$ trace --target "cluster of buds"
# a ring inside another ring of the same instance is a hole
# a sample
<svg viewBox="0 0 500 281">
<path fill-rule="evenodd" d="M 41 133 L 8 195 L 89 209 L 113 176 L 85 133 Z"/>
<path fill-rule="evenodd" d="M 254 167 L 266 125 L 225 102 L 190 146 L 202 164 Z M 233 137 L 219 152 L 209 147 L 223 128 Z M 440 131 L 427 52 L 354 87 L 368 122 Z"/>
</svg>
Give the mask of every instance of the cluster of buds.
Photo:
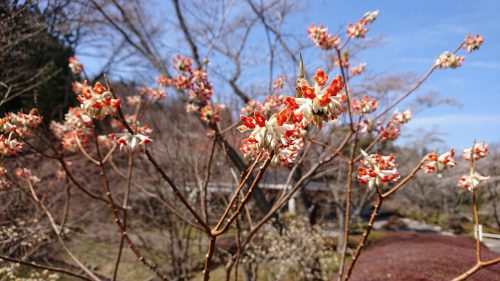
<svg viewBox="0 0 500 281">
<path fill-rule="evenodd" d="M 299 151 L 303 148 L 304 144 L 303 137 L 304 131 L 300 129 L 294 130 L 289 130 L 281 137 L 280 144 L 275 151 L 275 155 L 271 163 L 275 165 L 288 166 L 294 163 L 294 162 L 298 156 Z M 266 149 L 262 148 L 258 140 L 250 137 L 243 140 L 240 145 L 240 150 L 244 155 L 245 159 L 255 159 L 260 152 L 263 152 L 264 157 L 268 157 L 270 152 Z"/>
<path fill-rule="evenodd" d="M 113 128 L 122 130 L 122 132 L 115 134 L 111 134 L 107 136 L 98 136 L 102 139 L 100 144 L 109 149 L 116 143 L 120 146 L 120 150 L 133 153 L 138 152 L 144 152 L 146 144 L 152 142 L 152 140 L 149 136 L 154 132 L 147 124 L 141 125 L 136 115 L 125 115 L 125 121 L 133 132 L 131 134 L 119 120 L 113 121 L 111 124 Z"/>
<path fill-rule="evenodd" d="M 321 24 L 317 27 L 313 22 L 307 29 L 308 37 L 314 44 L 317 47 L 324 50 L 330 50 L 330 49 L 338 47 L 340 43 L 340 38 L 337 36 L 332 36 L 332 35 L 328 33 L 328 29 L 326 28 Z"/>
<path fill-rule="evenodd" d="M 65 120 L 62 124 L 53 120 L 50 127 L 54 135 L 57 139 L 61 140 L 63 151 L 76 152 L 80 152 L 80 145 L 86 147 L 93 135 L 92 120 L 82 109 L 83 108 L 75 107 L 69 109 L 65 116 Z"/>
<path fill-rule="evenodd" d="M 191 59 L 177 55 L 173 60 L 174 64 L 174 68 L 181 74 L 169 79 L 163 75 L 158 78 L 158 84 L 162 86 L 169 87 L 171 86 L 183 91 L 187 91 L 188 99 L 185 106 L 188 113 L 197 112 L 202 120 L 209 122 L 218 122 L 218 113 L 223 107 L 218 105 L 216 106 L 210 105 L 210 101 L 213 93 L 212 85 L 208 80 L 208 74 L 203 68 L 197 69 L 193 68 Z"/>
<path fill-rule="evenodd" d="M 396 140 L 399 136 L 401 125 L 405 124 L 410 121 L 412 117 L 412 113 L 411 109 L 407 109 L 407 110 L 401 113 L 397 111 L 392 115 L 391 119 L 388 124 L 380 129 L 380 132 L 382 140 Z"/>
<path fill-rule="evenodd" d="M 348 25 L 347 30 L 347 34 L 349 38 L 363 38 L 365 37 L 368 30 L 363 20 L 361 20 L 355 24 L 351 23 Z"/>
<path fill-rule="evenodd" d="M 139 94 L 142 96 L 147 96 L 152 99 L 151 100 L 155 101 L 159 101 L 165 98 L 166 96 L 166 91 L 164 90 L 160 87 L 158 87 L 155 89 L 147 87 L 143 87 L 139 89 Z"/>
<path fill-rule="evenodd" d="M 409 107 L 408 109 L 401 113 L 397 111 L 394 113 L 391 119 L 392 122 L 394 123 L 401 124 L 405 124 L 410 121 L 413 116 L 412 111 Z"/>
<path fill-rule="evenodd" d="M 279 75 L 278 78 L 273 81 L 273 90 L 278 90 L 283 89 L 285 82 L 285 77 L 283 75 Z"/>
<path fill-rule="evenodd" d="M 352 100 L 351 104 L 351 108 L 353 111 L 357 111 L 359 115 L 366 115 L 372 113 L 376 110 L 378 105 L 378 101 L 375 99 L 370 98 L 368 95 L 364 95 L 362 99 L 361 100 L 355 99 Z"/>
<path fill-rule="evenodd" d="M 17 154 L 22 148 L 22 143 L 18 142 L 15 138 L 13 138 L 11 133 L 7 138 L 5 135 L 1 134 L 0 137 L 0 155 L 5 156 L 12 156 Z"/>
<path fill-rule="evenodd" d="M 40 182 L 41 180 L 37 177 L 33 175 L 30 169 L 26 168 L 16 168 L 15 172 L 16 176 L 20 178 L 30 182 L 32 184 L 36 184 Z"/>
<path fill-rule="evenodd" d="M 370 11 L 365 13 L 362 19 L 364 21 L 365 25 L 368 24 L 370 24 L 374 22 L 378 16 L 379 15 L 379 11 L 377 10 L 373 11 Z"/>
<path fill-rule="evenodd" d="M 254 113 L 254 117 L 246 116 L 242 116 L 240 117 L 243 124 L 237 128 L 241 132 L 252 130 L 249 139 L 258 143 L 259 148 L 269 151 L 275 150 L 279 148 L 282 144 L 282 137 L 289 131 L 293 130 L 294 126 L 290 124 L 285 124 L 278 122 L 277 115 L 275 114 L 268 119 L 263 115 L 260 112 L 256 111 Z"/>
<path fill-rule="evenodd" d="M 436 172 L 434 173 L 440 174 L 449 168 L 453 168 L 455 166 L 454 157 L 454 151 L 452 147 L 449 152 L 439 155 L 435 152 L 428 153 L 424 158 L 424 161 L 422 167 L 425 173 L 431 173 Z"/>
<path fill-rule="evenodd" d="M 174 68 L 181 73 L 170 80 L 170 84 L 179 89 L 187 91 L 190 104 L 195 107 L 200 108 L 207 104 L 213 94 L 212 85 L 207 79 L 208 75 L 204 69 L 193 69 L 191 60 L 188 58 L 184 58 L 179 55 L 173 60 L 175 65 Z"/>
<path fill-rule="evenodd" d="M 220 121 L 220 111 L 226 109 L 225 105 L 216 104 L 215 106 L 210 105 L 212 104 L 208 104 L 201 108 L 200 113 L 200 119 L 208 123 L 216 123 Z"/>
<path fill-rule="evenodd" d="M 298 86 L 298 92 L 301 97 L 280 97 L 267 99 L 260 107 L 268 111 L 269 119 L 259 111 L 255 111 L 253 116 L 241 116 L 242 126 L 238 127 L 239 132 L 251 131 L 250 136 L 241 142 L 240 149 L 246 158 L 254 159 L 260 153 L 267 155 L 274 151 L 275 156 L 272 162 L 286 166 L 292 164 L 304 144 L 303 137 L 305 133 L 304 127 L 310 125 L 321 127 L 323 121 L 334 120 L 343 110 L 343 103 L 346 98 L 345 94 L 340 94 L 345 85 L 343 79 L 338 74 L 327 86 L 328 76 L 323 70 L 319 69 L 314 77 L 315 84 L 311 87 L 305 79 L 299 79 Z M 273 109 L 279 106 L 284 107 L 277 113 L 272 113 Z"/>
<path fill-rule="evenodd" d="M 292 124 L 286 124 L 279 121 L 276 113 L 268 119 L 258 111 L 254 111 L 254 117 L 241 116 L 242 125 L 238 127 L 239 132 L 243 132 L 251 130 L 249 137 L 243 140 L 240 145 L 240 151 L 244 154 L 245 158 L 253 159 L 262 152 L 267 157 L 273 150 L 276 156 L 275 163 L 280 163 L 284 165 L 292 164 L 297 156 L 298 152 L 303 146 L 303 141 L 297 139 L 301 139 L 301 135 L 297 131 L 297 127 Z"/>
<path fill-rule="evenodd" d="M 361 133 L 370 133 L 373 131 L 377 129 L 377 127 L 381 126 L 381 122 L 379 121 L 374 122 L 373 120 L 368 119 L 364 119 L 359 123 L 357 124 L 358 130 Z"/>
<path fill-rule="evenodd" d="M 22 148 L 22 144 L 15 137 L 26 138 L 34 136 L 33 130 L 37 128 L 42 123 L 42 117 L 38 115 L 36 109 L 32 109 L 27 115 L 21 112 L 15 113 L 10 112 L 4 117 L 0 119 L 0 155 L 5 156 L 12 156 L 17 154 Z"/>
<path fill-rule="evenodd" d="M 80 74 L 83 70 L 84 66 L 79 61 L 76 57 L 70 57 L 68 60 L 69 64 L 68 65 L 72 73 L 73 72 L 75 74 Z"/>
<path fill-rule="evenodd" d="M 339 68 L 342 66 L 342 68 L 349 68 L 349 54 L 346 50 L 345 52 L 343 52 L 340 58 L 337 56 L 334 61 L 334 65 Z"/>
<path fill-rule="evenodd" d="M 33 129 L 35 129 L 40 125 L 42 121 L 42 117 L 38 115 L 37 110 L 33 108 L 27 115 L 21 112 L 15 113 L 9 112 L 4 118 L 0 118 L 0 132 L 5 134 L 14 133 L 18 136 L 23 138 L 32 137 L 33 135 Z"/>
<path fill-rule="evenodd" d="M 304 140 L 303 138 L 306 132 L 306 131 L 300 128 L 294 129 L 296 130 L 288 131 L 284 139 L 285 144 L 282 145 L 278 151 L 278 152 L 273 160 L 275 165 L 287 166 L 291 166 L 295 161 L 300 151 L 304 146 Z"/>
<path fill-rule="evenodd" d="M 400 125 L 396 124 L 398 123 L 389 122 L 385 127 L 383 127 L 380 129 L 381 139 L 385 141 L 389 140 L 392 141 L 396 140 L 399 136 L 400 132 Z"/>
<path fill-rule="evenodd" d="M 463 150 L 462 157 L 466 160 L 471 160 L 471 156 L 474 160 L 478 160 L 487 156 L 488 152 L 488 146 L 486 143 L 478 142 L 480 143 L 475 143 L 472 148 L 468 148 Z"/>
<path fill-rule="evenodd" d="M 364 73 L 366 68 L 366 63 L 362 63 L 355 67 L 351 67 L 349 70 L 350 77 L 351 76 L 356 76 L 360 75 Z"/>
<path fill-rule="evenodd" d="M 101 83 L 97 82 L 93 87 L 88 86 L 85 80 L 84 83 L 74 82 L 73 85 L 73 91 L 77 94 L 77 98 L 81 105 L 82 110 L 89 116 L 100 120 L 104 119 L 104 117 L 108 115 L 113 116 L 116 114 L 117 110 L 120 105 L 121 101 L 120 99 L 115 99 L 110 91 L 104 87 Z"/>
<path fill-rule="evenodd" d="M 481 185 L 489 181 L 491 177 L 485 176 L 483 176 L 476 172 L 472 173 L 472 174 L 463 176 L 459 179 L 458 186 L 462 188 L 467 189 L 470 191 L 474 191 L 478 189 Z"/>
<path fill-rule="evenodd" d="M 440 68 L 444 69 L 449 68 L 456 68 L 461 66 L 463 62 L 464 58 L 464 56 L 457 56 L 456 54 L 446 51 L 440 55 L 436 58 L 435 65 Z"/>
<path fill-rule="evenodd" d="M 364 14 L 364 15 L 356 24 L 350 23 L 347 28 L 347 34 L 349 38 L 363 38 L 365 37 L 368 30 L 365 26 L 374 22 L 378 16 L 379 12 L 378 10 L 374 11 L 371 11 Z"/>
<path fill-rule="evenodd" d="M 364 157 L 362 165 L 358 167 L 358 180 L 361 184 L 366 185 L 371 189 L 374 187 L 378 188 L 382 188 L 385 184 L 394 183 L 398 180 L 400 176 L 399 176 L 395 162 L 394 156 L 392 154 L 388 156 L 382 156 L 378 154 L 374 154 L 368 155 L 365 151 L 361 150 L 361 152 Z"/>
<path fill-rule="evenodd" d="M 261 103 L 255 100 L 251 100 L 247 102 L 246 106 L 241 109 L 241 114 L 245 115 L 249 115 L 253 113 L 254 111 L 258 111 L 267 116 L 278 111 L 282 105 L 283 103 L 284 97 L 281 95 L 277 95 L 273 96 L 269 96 Z"/>
<path fill-rule="evenodd" d="M 328 76 L 323 70 L 318 69 L 313 79 L 315 83 L 314 86 L 310 86 L 307 81 L 303 79 L 299 79 L 298 84 L 302 97 L 298 98 L 286 97 L 284 101 L 286 108 L 280 112 L 278 118 L 282 123 L 290 120 L 294 123 L 299 123 L 303 126 L 312 125 L 321 127 L 323 121 L 335 120 L 339 114 L 343 113 L 343 104 L 347 97 L 341 91 L 344 87 L 344 83 L 340 75 L 337 75 L 327 86 Z"/>
<path fill-rule="evenodd" d="M 459 179 L 458 186 L 462 188 L 467 189 L 470 191 L 475 191 L 483 184 L 489 181 L 490 177 L 486 176 L 483 176 L 475 171 L 474 170 L 473 161 L 482 159 L 487 156 L 488 150 L 488 145 L 484 143 L 476 143 L 470 148 L 464 149 L 462 155 L 464 159 L 470 161 L 471 168 L 469 174 L 463 176 Z"/>
<path fill-rule="evenodd" d="M 470 53 L 475 50 L 478 50 L 484 41 L 484 39 L 481 35 L 477 34 L 473 37 L 470 34 L 466 36 L 465 40 L 464 38 L 463 48 L 469 53 Z"/>
</svg>

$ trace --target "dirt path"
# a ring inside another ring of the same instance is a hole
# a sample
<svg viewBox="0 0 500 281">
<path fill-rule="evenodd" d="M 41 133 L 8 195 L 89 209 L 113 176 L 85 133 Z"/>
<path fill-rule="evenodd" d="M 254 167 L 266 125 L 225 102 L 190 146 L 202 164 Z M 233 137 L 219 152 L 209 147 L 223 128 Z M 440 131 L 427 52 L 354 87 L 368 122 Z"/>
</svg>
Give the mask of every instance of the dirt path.
<svg viewBox="0 0 500 281">
<path fill-rule="evenodd" d="M 470 268 L 475 262 L 475 242 L 473 238 L 457 236 L 454 237 L 428 233 L 401 233 L 390 235 L 375 242 L 361 255 L 351 280 L 362 281 L 375 281 L 408 280 L 431 281 L 449 280 Z M 483 270 L 472 276 L 469 280 L 493 281 L 500 280 L 500 264 Z M 483 246 L 483 260 L 499 256 Z"/>
</svg>

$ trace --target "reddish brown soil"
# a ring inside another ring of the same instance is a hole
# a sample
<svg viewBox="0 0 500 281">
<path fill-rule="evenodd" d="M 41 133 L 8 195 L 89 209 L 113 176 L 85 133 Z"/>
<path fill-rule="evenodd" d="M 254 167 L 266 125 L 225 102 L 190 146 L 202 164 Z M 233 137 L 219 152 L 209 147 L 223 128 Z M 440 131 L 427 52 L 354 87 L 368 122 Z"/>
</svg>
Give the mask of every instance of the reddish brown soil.
<svg viewBox="0 0 500 281">
<path fill-rule="evenodd" d="M 416 280 L 427 281 L 450 280 L 467 270 L 475 264 L 475 242 L 473 238 L 467 237 L 451 237 L 434 234 L 421 234 L 412 233 L 408 234 L 394 234 L 374 242 L 361 256 L 354 270 L 351 280 L 362 281 Z M 500 264 L 483 269 L 467 280 L 500 281 Z M 482 260 L 491 259 L 500 256 L 482 246 Z"/>
</svg>

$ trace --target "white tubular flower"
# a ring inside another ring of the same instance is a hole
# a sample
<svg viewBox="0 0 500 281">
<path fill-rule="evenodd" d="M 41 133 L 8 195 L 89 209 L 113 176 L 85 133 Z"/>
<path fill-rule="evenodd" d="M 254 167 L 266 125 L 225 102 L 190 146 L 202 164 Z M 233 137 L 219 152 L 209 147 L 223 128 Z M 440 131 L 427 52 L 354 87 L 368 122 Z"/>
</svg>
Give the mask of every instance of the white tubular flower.
<svg viewBox="0 0 500 281">
<path fill-rule="evenodd" d="M 261 147 L 270 151 L 275 150 L 282 144 L 281 137 L 285 135 L 286 131 L 294 129 L 293 125 L 288 124 L 284 124 L 280 127 L 277 123 L 277 119 L 272 117 L 265 122 L 265 126 L 261 127 L 259 126 L 254 129 L 250 135 L 250 138 L 254 138 L 259 143 Z"/>
<path fill-rule="evenodd" d="M 134 134 L 126 133 L 116 141 L 118 142 L 116 143 L 120 144 L 120 150 L 129 152 L 133 153 L 138 152 L 143 152 L 147 143 L 152 142 L 152 140 L 148 137 L 144 135 L 138 134 Z"/>
<path fill-rule="evenodd" d="M 266 154 L 271 153 L 273 150 L 279 159 L 282 154 L 293 153 L 290 143 L 291 138 L 295 131 L 295 126 L 291 124 L 286 124 L 278 121 L 276 113 L 267 120 L 262 114 L 257 111 L 254 112 L 254 117 L 241 116 L 241 118 L 243 125 L 237 128 L 241 132 L 251 130 L 249 137 L 243 140 L 240 145 L 240 149 L 244 154 L 246 158 L 254 159 L 260 152 L 264 152 Z M 280 151 L 285 149 L 290 150 L 290 152 L 284 151 L 285 152 Z"/>
<path fill-rule="evenodd" d="M 368 29 L 364 28 L 366 27 L 365 22 L 361 21 L 355 24 L 350 23 L 347 28 L 347 31 L 348 37 L 353 38 L 363 38 L 365 37 L 367 32 L 368 32 Z"/>
<path fill-rule="evenodd" d="M 478 160 L 487 156 L 488 152 L 488 146 L 486 143 L 478 142 L 480 143 L 475 143 L 473 147 L 471 148 L 464 149 L 462 155 L 465 160 L 470 160 L 472 155 L 474 160 Z"/>
<path fill-rule="evenodd" d="M 484 42 L 484 38 L 479 34 L 476 34 L 473 38 L 471 35 L 467 35 L 465 39 L 464 38 L 464 43 L 463 48 L 469 53 L 470 53 L 475 50 L 478 50 L 483 43 Z"/>
<path fill-rule="evenodd" d="M 412 116 L 412 111 L 410 108 L 405 111 L 401 113 L 400 114 L 397 110 L 394 114 L 393 113 L 392 120 L 394 123 L 404 124 L 411 120 Z"/>
<path fill-rule="evenodd" d="M 378 187 L 381 188 L 385 184 L 398 182 L 399 176 L 395 162 L 395 158 L 392 154 L 388 156 L 382 156 L 378 154 L 374 154 L 368 155 L 365 151 L 361 150 L 362 155 L 364 156 L 364 160 L 362 162 L 362 166 L 358 166 L 358 179 L 361 184 L 366 185 L 371 189 L 374 187 Z"/>
<path fill-rule="evenodd" d="M 490 180 L 490 176 L 483 176 L 479 174 L 476 172 L 472 173 L 474 174 L 469 175 L 465 175 L 460 178 L 458 184 L 458 186 L 462 188 L 467 189 L 470 191 L 476 191 L 481 185 Z"/>
<path fill-rule="evenodd" d="M 377 108 L 378 106 L 378 101 L 375 99 L 371 98 L 367 95 L 364 95 L 362 99 L 358 100 L 359 99 L 353 99 L 351 103 L 351 108 L 353 111 L 357 111 L 359 115 L 365 115 L 373 113 Z"/>
<path fill-rule="evenodd" d="M 0 155 L 5 156 L 13 156 L 17 154 L 18 152 L 22 150 L 22 143 L 18 142 L 15 138 L 12 137 L 12 131 L 7 138 L 4 134 L 0 134 Z"/>
<path fill-rule="evenodd" d="M 339 114 L 343 113 L 343 102 L 346 98 L 346 95 L 340 93 L 344 86 L 344 82 L 339 74 L 327 86 L 328 76 L 323 70 L 318 69 L 313 79 L 315 83 L 313 87 L 310 86 L 306 80 L 300 79 L 298 85 L 302 94 L 302 98 L 285 97 L 284 101 L 283 101 L 287 108 L 287 112 L 294 116 L 297 122 L 301 122 L 302 126 L 306 126 L 310 124 L 321 127 L 323 121 L 335 120 Z M 284 115 L 280 118 L 287 119 Z"/>
<path fill-rule="evenodd" d="M 114 99 L 112 93 L 103 86 L 98 82 L 97 82 L 93 88 L 89 87 L 84 84 L 82 92 L 77 98 L 81 105 L 82 110 L 91 117 L 101 120 L 107 115 L 114 116 L 116 113 L 121 101 L 120 99 Z"/>
<path fill-rule="evenodd" d="M 452 147 L 449 152 L 439 155 L 435 152 L 429 153 L 424 157 L 424 163 L 422 167 L 425 173 L 431 173 L 435 172 L 439 174 L 449 168 L 454 168 L 455 164 L 453 157 L 454 157 L 454 151 Z"/>
<path fill-rule="evenodd" d="M 364 20 L 366 24 L 370 24 L 374 22 L 378 16 L 379 14 L 379 10 L 374 10 L 376 11 L 370 11 L 365 13 L 363 17 L 363 21 Z"/>
<path fill-rule="evenodd" d="M 449 68 L 456 68 L 461 66 L 463 62 L 464 58 L 464 56 L 458 56 L 455 54 L 446 51 L 436 58 L 435 65 L 440 68 L 444 69 Z"/>
</svg>

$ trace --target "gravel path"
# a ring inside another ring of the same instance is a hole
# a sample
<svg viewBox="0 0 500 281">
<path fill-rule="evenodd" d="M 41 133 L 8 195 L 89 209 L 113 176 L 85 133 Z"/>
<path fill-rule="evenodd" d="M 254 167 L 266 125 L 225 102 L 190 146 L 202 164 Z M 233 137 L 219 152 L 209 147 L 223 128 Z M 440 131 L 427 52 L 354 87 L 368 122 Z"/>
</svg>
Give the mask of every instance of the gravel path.
<svg viewBox="0 0 500 281">
<path fill-rule="evenodd" d="M 375 242 L 362 254 L 354 271 L 351 280 L 362 281 L 392 281 L 407 280 L 432 281 L 449 280 L 467 270 L 475 264 L 475 242 L 473 238 L 458 236 L 452 237 L 438 234 L 426 233 L 399 233 L 390 235 Z M 500 265 L 496 265 L 480 271 L 467 280 L 495 281 L 500 280 Z M 483 259 L 490 259 L 499 256 L 483 246 L 482 251 Z"/>
</svg>

